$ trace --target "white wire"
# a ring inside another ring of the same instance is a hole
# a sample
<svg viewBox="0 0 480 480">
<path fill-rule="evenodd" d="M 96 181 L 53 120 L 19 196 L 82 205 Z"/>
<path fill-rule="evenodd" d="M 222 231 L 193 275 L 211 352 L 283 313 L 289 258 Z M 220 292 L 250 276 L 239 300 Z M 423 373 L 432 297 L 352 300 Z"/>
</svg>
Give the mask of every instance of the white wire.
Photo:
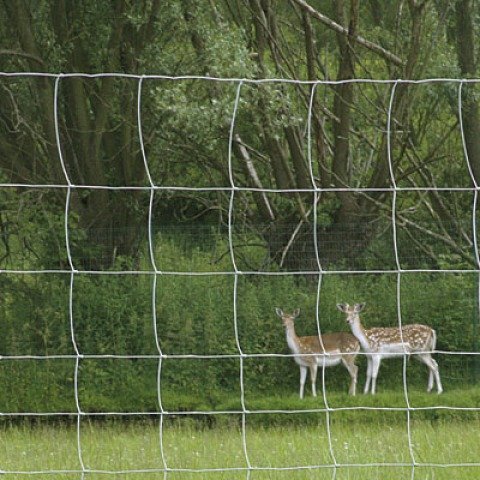
<svg viewBox="0 0 480 480">
<path fill-rule="evenodd" d="M 322 331 L 319 317 L 321 289 L 323 276 L 318 245 L 318 216 L 317 207 L 319 199 L 319 193 L 314 174 L 312 151 L 312 125 L 313 107 L 316 88 L 316 84 L 312 84 L 309 102 L 307 121 L 307 160 L 313 191 L 313 203 L 312 208 L 313 214 L 312 231 L 314 246 L 315 257 L 318 269 L 318 276 L 315 311 L 315 319 L 319 344 L 323 352 L 323 358 L 328 358 L 329 356 L 325 349 L 322 337 Z M 326 361 L 322 362 L 322 397 L 325 408 L 325 422 L 328 442 L 329 454 L 334 466 L 332 473 L 332 480 L 336 478 L 338 464 L 333 445 L 331 426 L 331 409 L 328 402 L 326 384 Z"/>
<path fill-rule="evenodd" d="M 411 420 L 411 406 L 408 393 L 407 370 L 408 354 L 403 334 L 403 329 L 401 309 L 401 288 L 402 270 L 399 256 L 397 230 L 396 226 L 397 206 L 397 195 L 398 191 L 392 157 L 392 113 L 396 89 L 398 83 L 396 82 L 392 85 L 387 115 L 387 158 L 390 176 L 390 180 L 394 189 L 392 199 L 392 211 L 391 215 L 393 243 L 394 254 L 397 271 L 396 294 L 396 299 L 398 326 L 401 340 L 403 347 L 403 368 L 402 372 L 403 390 L 405 400 L 407 408 L 406 412 L 407 418 L 407 432 L 408 448 L 411 461 L 411 480 L 415 477 L 416 460 L 413 446 Z"/>
<path fill-rule="evenodd" d="M 64 176 L 67 183 L 67 193 L 64 214 L 65 236 L 65 240 L 68 263 L 70 267 L 70 277 L 68 307 L 70 327 L 71 339 L 75 354 L 74 385 L 74 396 L 77 413 L 76 417 L 77 421 L 77 454 L 79 463 L 82 471 L 81 478 L 85 477 L 86 469 L 83 458 L 81 436 L 81 419 L 83 414 L 80 403 L 79 396 L 79 376 L 80 360 L 82 356 L 79 350 L 75 333 L 73 307 L 73 297 L 75 269 L 71 253 L 69 235 L 69 215 L 72 183 L 69 177 L 65 162 L 64 161 L 60 136 L 58 104 L 59 88 L 60 79 L 64 76 L 60 74 L 56 76 L 54 88 L 54 123 L 56 142 L 59 159 Z"/>
<path fill-rule="evenodd" d="M 127 354 L 90 354 L 84 353 L 80 354 L 81 359 L 137 359 L 157 359 L 161 358 L 166 359 L 219 359 L 260 358 L 294 358 L 298 354 L 286 353 L 259 353 L 249 354 L 242 351 L 242 353 L 222 354 Z M 52 354 L 48 355 L 6 355 L 0 356 L 1 360 L 38 360 L 63 359 L 70 359 L 74 360 L 78 356 L 75 354 L 70 355 L 66 354 Z M 445 350 L 426 350 L 425 353 L 446 355 L 479 356 L 480 352 L 462 351 L 446 351 Z M 371 354 L 361 351 L 357 353 L 345 353 L 345 355 L 354 355 L 367 356 Z M 317 356 L 317 353 L 302 353 L 302 356 Z"/>
<path fill-rule="evenodd" d="M 240 82 L 248 84 L 262 84 L 275 83 L 288 84 L 311 85 L 337 85 L 349 83 L 382 84 L 390 84 L 399 83 L 417 85 L 432 83 L 480 83 L 480 79 L 476 78 L 467 78 L 461 79 L 457 78 L 441 77 L 421 79 L 382 79 L 360 78 L 337 80 L 305 80 L 281 78 L 262 78 L 258 79 L 229 77 L 219 77 L 204 75 L 181 75 L 177 76 L 161 75 L 130 74 L 119 72 L 89 73 L 64 73 L 60 74 L 56 73 L 40 72 L 0 72 L 0 77 L 39 77 L 56 78 L 60 75 L 64 78 L 119 78 L 134 79 L 171 80 L 176 81 L 187 80 L 214 81 L 222 83 L 232 83 L 237 84 Z"/>
<path fill-rule="evenodd" d="M 462 89 L 464 81 L 459 84 L 458 95 L 458 113 L 460 130 L 464 155 L 468 170 L 472 183 L 475 187 L 472 209 L 472 232 L 475 260 L 478 269 L 477 280 L 477 310 L 480 305 L 480 257 L 478 245 L 477 226 L 478 191 L 479 187 L 476 179 L 473 170 L 469 156 L 465 135 L 463 121 Z M 480 312 L 477 311 L 477 315 L 480 315 Z M 477 322 L 480 321 L 477 317 Z"/>
<path fill-rule="evenodd" d="M 478 247 L 476 214 L 479 189 L 468 154 L 463 123 L 462 90 L 464 84 L 478 84 L 480 79 L 435 78 L 415 80 L 400 79 L 394 80 L 352 79 L 347 80 L 307 81 L 284 79 L 255 79 L 196 76 L 136 75 L 117 73 L 86 74 L 82 73 L 54 74 L 39 72 L 0 72 L 0 77 L 45 77 L 54 79 L 54 121 L 56 144 L 65 184 L 0 183 L 0 188 L 66 189 L 65 213 L 65 243 L 69 269 L 29 270 L 4 269 L 0 272 L 10 274 L 64 274 L 70 277 L 68 308 L 71 340 L 74 353 L 69 355 L 0 355 L 1 360 L 34 360 L 71 359 L 75 361 L 74 382 L 75 412 L 2 412 L 0 417 L 72 417 L 77 419 L 77 453 L 80 469 L 38 471 L 2 470 L 0 474 L 79 474 L 82 479 L 91 474 L 163 473 L 165 480 L 169 472 L 245 472 L 248 480 L 254 471 L 282 471 L 332 468 L 334 479 L 339 468 L 348 467 L 412 467 L 412 479 L 418 469 L 424 467 L 450 468 L 455 467 L 480 467 L 480 463 L 466 462 L 456 464 L 423 462 L 416 461 L 413 447 L 410 414 L 416 411 L 437 410 L 479 412 L 480 408 L 443 405 L 413 407 L 410 403 L 407 385 L 406 361 L 404 356 L 403 385 L 406 407 L 371 407 L 367 406 L 329 407 L 325 381 L 325 366 L 322 367 L 323 408 L 297 409 L 247 409 L 244 378 L 244 361 L 249 358 L 291 357 L 295 354 L 246 354 L 241 347 L 238 320 L 238 283 L 241 276 L 297 276 L 318 275 L 316 306 L 317 329 L 321 342 L 320 297 L 323 275 L 394 274 L 397 278 L 397 315 L 400 332 L 402 326 L 401 303 L 401 283 L 403 275 L 423 273 L 474 273 L 480 276 L 480 258 Z M 142 89 L 145 80 L 187 80 L 210 81 L 233 84 L 236 90 L 229 132 L 228 163 L 229 187 L 158 186 L 154 183 L 148 163 L 142 130 Z M 137 106 L 139 143 L 148 184 L 144 186 L 76 185 L 71 181 L 62 152 L 59 116 L 59 81 L 70 78 L 113 78 L 138 79 Z M 387 121 L 387 158 L 391 181 L 391 187 L 377 188 L 318 187 L 315 180 L 312 155 L 312 120 L 315 91 L 318 85 L 337 85 L 346 83 L 361 84 L 383 84 L 392 86 Z M 312 187 L 283 189 L 235 186 L 233 165 L 233 135 L 243 84 L 256 85 L 270 83 L 311 85 L 307 123 L 307 147 L 308 165 Z M 448 82 L 458 85 L 458 113 L 464 156 L 472 183 L 471 187 L 404 187 L 396 185 L 392 156 L 391 125 L 394 94 L 398 85 L 442 84 Z M 313 193 L 313 234 L 318 270 L 286 272 L 241 271 L 236 262 L 233 237 L 235 192 L 292 193 Z M 138 271 L 116 271 L 78 270 L 73 261 L 70 244 L 69 214 L 72 192 L 83 189 L 88 190 L 143 191 L 150 193 L 148 216 L 148 240 L 151 269 Z M 85 354 L 80 351 L 76 338 L 73 303 L 75 275 L 152 275 L 152 323 L 157 353 L 153 355 L 112 355 Z M 157 280 L 160 275 L 198 276 L 233 275 L 233 317 L 236 353 L 213 355 L 165 355 L 162 350 L 157 322 L 156 303 Z M 230 194 L 228 217 L 228 243 L 233 272 L 159 271 L 155 257 L 153 221 L 154 198 L 157 191 L 186 191 L 197 192 L 222 191 Z M 398 250 L 396 224 L 397 196 L 400 192 L 473 192 L 472 222 L 476 269 L 402 269 Z M 392 193 L 392 216 L 393 244 L 396 269 L 344 270 L 322 268 L 318 246 L 317 202 L 323 192 L 377 192 Z M 232 468 L 194 469 L 168 468 L 163 442 L 164 419 L 168 415 L 182 416 L 201 415 L 233 415 L 242 416 L 242 445 L 246 466 Z M 277 414 L 301 415 L 307 413 L 325 413 L 331 463 L 281 467 L 260 467 L 251 464 L 247 442 L 247 415 Z M 118 416 L 126 417 L 147 416 L 159 416 L 159 438 L 162 469 L 100 470 L 86 468 L 82 449 L 81 424 L 84 415 L 101 417 Z M 145 412 L 123 412 L 117 411 L 83 412 L 79 396 L 79 376 L 81 359 L 158 359 L 157 380 L 157 392 L 159 411 Z M 240 366 L 239 374 L 241 402 L 241 409 L 231 410 L 166 411 L 162 403 L 162 361 L 166 359 L 238 359 Z M 331 427 L 331 413 L 343 411 L 387 411 L 406 412 L 410 462 L 340 463 L 335 457 Z M 454 352 L 435 350 L 430 353 L 449 355 L 480 355 L 480 352 Z M 477 295 L 480 302 L 480 281 Z"/>
<path fill-rule="evenodd" d="M 318 276 L 318 270 L 292 271 L 264 271 L 260 270 L 254 271 L 240 271 L 236 272 L 230 271 L 167 271 L 161 271 L 162 275 L 179 276 L 235 276 L 235 274 L 242 276 L 283 276 L 287 275 L 292 276 Z M 111 275 L 115 276 L 130 275 L 155 275 L 155 271 L 145 270 L 136 271 L 132 270 L 128 271 L 123 270 L 119 271 L 107 270 L 109 271 L 93 270 L 76 270 L 75 274 L 93 275 L 106 276 Z M 323 270 L 322 275 L 358 275 L 373 274 L 398 275 L 398 269 L 390 270 L 369 269 L 365 270 Z M 454 274 L 465 274 L 478 273 L 478 269 L 461 269 L 453 268 L 451 269 L 402 269 L 402 274 L 417 274 L 421 273 L 436 274 L 443 274 L 447 273 Z M 2 269 L 0 273 L 17 274 L 27 275 L 34 274 L 69 274 L 71 271 L 62 269 L 54 270 L 22 270 Z"/>
<path fill-rule="evenodd" d="M 337 466 L 330 464 L 319 464 L 278 467 L 263 467 L 257 466 L 251 467 L 250 471 L 255 472 L 276 471 L 282 472 L 293 471 L 316 470 L 336 469 L 361 468 L 398 468 L 411 466 L 409 463 L 401 462 L 373 462 L 371 463 L 338 463 Z M 246 472 L 250 470 L 245 467 L 226 467 L 222 468 L 170 468 L 168 472 L 177 473 L 197 473 Z M 163 472 L 163 470 L 154 468 L 113 470 L 90 469 L 86 468 L 85 474 L 118 475 L 135 474 L 146 473 L 150 474 Z M 52 469 L 47 472 L 40 470 L 31 470 L 27 471 L 19 470 L 12 470 L 0 471 L 1 474 L 19 475 L 32 476 L 44 474 L 80 474 L 84 472 L 80 470 L 70 470 Z M 461 467 L 479 469 L 480 463 L 471 462 L 459 463 L 446 463 L 418 462 L 415 468 L 430 468 L 453 469 Z"/>
<path fill-rule="evenodd" d="M 258 466 L 246 467 L 201 468 L 196 469 L 192 468 L 169 468 L 169 472 L 176 473 L 198 473 L 233 472 L 259 472 L 274 471 L 282 472 L 295 471 L 337 469 L 360 468 L 370 468 L 374 467 L 383 468 L 398 468 L 411 466 L 411 463 L 401 462 L 383 462 L 361 463 L 346 463 L 343 462 L 336 465 L 330 464 L 318 464 L 278 467 L 262 467 Z M 29 476 L 44 474 L 79 474 L 84 473 L 88 474 L 109 475 L 122 475 L 148 473 L 163 473 L 163 469 L 148 468 L 144 469 L 121 469 L 117 470 L 95 469 L 86 469 L 85 471 L 70 469 L 52 469 L 47 472 L 40 470 L 7 470 L 1 471 L 2 474 L 21 475 Z M 480 466 L 480 462 L 448 463 L 418 462 L 415 468 L 432 468 L 453 469 L 461 467 L 478 469 Z"/>
<path fill-rule="evenodd" d="M 316 193 L 318 189 L 315 178 L 314 174 L 312 154 L 312 116 L 313 107 L 317 84 L 313 84 L 311 90 L 308 109 L 307 124 L 307 159 L 310 176 L 312 186 Z"/>
<path fill-rule="evenodd" d="M 36 184 L 14 183 L 0 183 L 0 188 L 28 188 L 49 189 L 54 188 L 61 189 L 82 190 L 89 190 L 94 189 L 99 190 L 122 191 L 150 191 L 151 189 L 163 191 L 180 191 L 203 192 L 216 191 L 227 192 L 231 192 L 231 187 L 200 187 L 178 186 L 163 186 L 155 185 L 154 187 L 146 186 L 123 186 L 93 185 L 81 184 L 77 185 L 53 184 Z M 280 193 L 295 193 L 328 192 L 332 193 L 341 192 L 366 193 L 392 193 L 396 189 L 389 187 L 333 187 L 301 188 L 287 188 L 285 189 L 235 186 L 235 190 L 241 192 Z M 475 191 L 475 187 L 426 187 L 396 187 L 397 192 L 464 192 Z"/>
<path fill-rule="evenodd" d="M 150 185 L 149 189 L 150 193 L 148 215 L 148 245 L 150 260 L 154 273 L 152 277 L 152 293 L 151 300 L 153 329 L 156 348 L 158 353 L 157 376 L 157 402 L 160 410 L 159 429 L 159 445 L 164 474 L 164 480 L 168 479 L 168 472 L 169 468 L 167 463 L 164 446 L 164 421 L 165 413 L 163 405 L 161 390 L 161 379 L 164 356 L 162 350 L 158 332 L 156 298 L 158 275 L 162 273 L 158 270 L 155 258 L 155 254 L 153 236 L 153 210 L 155 194 L 155 185 L 151 175 L 144 145 L 143 136 L 141 107 L 142 105 L 142 96 L 143 76 L 138 81 L 137 102 L 137 113 L 138 129 L 140 148 L 146 174 Z"/>
<path fill-rule="evenodd" d="M 245 395 L 244 372 L 244 360 L 245 356 L 241 346 L 239 335 L 237 302 L 238 300 L 238 281 L 240 272 L 237 266 L 234 249 L 233 234 L 233 218 L 236 186 L 235 185 L 233 170 L 233 147 L 235 123 L 240 99 L 243 82 L 239 81 L 237 86 L 232 115 L 230 123 L 228 146 L 228 170 L 230 186 L 230 195 L 228 215 L 228 243 L 231 262 L 234 270 L 233 307 L 233 317 L 235 341 L 236 347 L 238 351 L 239 363 L 240 400 L 242 408 L 241 415 L 241 429 L 242 447 L 245 460 L 247 466 L 246 475 L 247 480 L 249 480 L 251 475 L 252 467 L 249 456 L 247 442 L 247 417 L 248 411 L 246 407 Z"/>
<path fill-rule="evenodd" d="M 395 412 L 408 412 L 408 407 L 391 407 L 365 406 L 359 405 L 359 406 L 320 408 L 290 409 L 258 409 L 246 410 L 249 415 L 281 414 L 290 415 L 297 415 L 333 412 L 364 411 Z M 217 415 L 221 416 L 226 415 L 240 415 L 245 411 L 242 409 L 230 409 L 228 410 L 164 410 L 164 415 L 175 416 L 203 416 Z M 3 412 L 0 417 L 10 418 L 23 417 L 77 417 L 77 411 L 71 412 Z M 132 412 L 128 411 L 107 411 L 101 412 L 93 411 L 91 412 L 83 412 L 83 415 L 87 415 L 91 417 L 107 417 L 111 416 L 132 417 L 159 416 L 159 411 L 153 411 Z M 461 412 L 478 412 L 480 407 L 469 407 L 442 405 L 433 405 L 435 406 L 413 407 L 409 408 L 413 412 L 430 411 L 439 410 Z"/>
</svg>

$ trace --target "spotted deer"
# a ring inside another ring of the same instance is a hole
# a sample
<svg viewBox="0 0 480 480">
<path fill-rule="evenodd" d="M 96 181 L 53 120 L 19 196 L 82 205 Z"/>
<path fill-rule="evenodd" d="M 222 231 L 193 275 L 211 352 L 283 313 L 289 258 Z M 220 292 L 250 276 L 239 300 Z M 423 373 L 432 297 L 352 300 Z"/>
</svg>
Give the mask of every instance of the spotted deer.
<svg viewBox="0 0 480 480">
<path fill-rule="evenodd" d="M 346 321 L 350 325 L 353 335 L 357 338 L 367 355 L 367 377 L 364 391 L 366 395 L 369 391 L 371 381 L 371 393 L 375 395 L 376 387 L 376 382 L 380 365 L 382 359 L 387 358 L 399 357 L 408 354 L 427 365 L 429 372 L 427 391 L 431 392 L 435 379 L 438 394 L 442 393 L 443 389 L 441 383 L 437 361 L 433 359 L 431 354 L 436 348 L 436 331 L 428 326 L 420 324 L 412 324 L 406 325 L 401 328 L 395 327 L 365 329 L 361 324 L 359 313 L 365 308 L 365 302 L 352 307 L 347 304 L 337 304 L 337 308 L 346 314 Z"/>
<path fill-rule="evenodd" d="M 351 381 L 349 391 L 350 395 L 355 395 L 357 382 L 358 368 L 355 362 L 356 357 L 360 349 L 359 343 L 354 336 L 347 332 L 329 333 L 321 335 L 297 337 L 294 324 L 296 318 L 300 315 L 300 310 L 296 309 L 292 314 L 284 313 L 280 308 L 276 308 L 277 315 L 281 318 L 286 331 L 286 335 L 287 343 L 292 353 L 295 354 L 294 359 L 300 368 L 300 398 L 304 397 L 304 389 L 307 373 L 307 367 L 310 371 L 312 391 L 313 396 L 316 397 L 316 379 L 318 366 L 324 367 L 329 367 L 338 365 L 342 363 L 348 371 L 351 377 Z"/>
</svg>

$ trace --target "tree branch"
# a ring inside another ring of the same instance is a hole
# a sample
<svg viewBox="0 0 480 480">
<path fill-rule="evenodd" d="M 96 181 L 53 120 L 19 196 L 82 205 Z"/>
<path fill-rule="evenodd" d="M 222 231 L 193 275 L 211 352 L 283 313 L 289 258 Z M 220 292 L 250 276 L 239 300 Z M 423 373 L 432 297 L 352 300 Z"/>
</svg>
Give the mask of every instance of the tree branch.
<svg viewBox="0 0 480 480">
<path fill-rule="evenodd" d="M 248 152 L 243 143 L 239 135 L 235 133 L 234 138 L 233 146 L 237 156 L 243 160 L 243 164 L 247 174 L 256 188 L 262 189 L 263 186 L 253 163 Z M 265 192 L 254 192 L 254 194 L 257 198 L 257 203 L 264 217 L 268 218 L 271 222 L 275 220 L 275 215 Z"/>
<path fill-rule="evenodd" d="M 376 53 L 388 61 L 398 66 L 404 66 L 405 62 L 396 55 L 380 46 L 356 34 L 351 36 L 351 40 L 368 49 Z M 345 36 L 350 36 L 348 29 L 342 26 L 316 10 L 306 2 L 303 0 L 292 0 L 298 5 L 306 11 L 313 17 L 318 20 L 329 28 Z"/>
<path fill-rule="evenodd" d="M 45 67 L 45 62 L 41 58 L 36 55 L 27 52 L 14 50 L 6 49 L 1 49 L 0 51 L 0 55 L 5 55 L 22 57 L 36 62 L 42 66 Z"/>
</svg>

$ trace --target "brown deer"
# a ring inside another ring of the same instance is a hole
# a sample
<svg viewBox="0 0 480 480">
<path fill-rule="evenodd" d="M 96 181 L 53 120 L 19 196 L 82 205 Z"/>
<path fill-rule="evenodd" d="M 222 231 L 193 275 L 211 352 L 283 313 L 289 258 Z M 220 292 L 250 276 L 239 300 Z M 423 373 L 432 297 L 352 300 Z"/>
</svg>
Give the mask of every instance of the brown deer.
<svg viewBox="0 0 480 480">
<path fill-rule="evenodd" d="M 358 368 L 355 362 L 356 357 L 360 349 L 359 343 L 354 336 L 347 332 L 329 333 L 321 335 L 307 336 L 298 337 L 295 332 L 294 322 L 301 312 L 298 308 L 291 314 L 284 313 L 280 308 L 276 308 L 277 315 L 281 318 L 286 331 L 287 344 L 294 355 L 294 359 L 300 368 L 300 398 L 303 398 L 305 382 L 307 374 L 307 367 L 310 371 L 312 391 L 313 396 L 316 397 L 316 379 L 318 366 L 325 367 L 329 367 L 338 365 L 342 363 L 348 371 L 351 377 L 351 381 L 349 392 L 351 395 L 355 395 L 357 382 Z"/>
<path fill-rule="evenodd" d="M 337 304 L 337 308 L 346 314 L 346 320 L 352 330 L 353 335 L 357 338 L 367 355 L 367 376 L 364 393 L 368 393 L 371 381 L 371 393 L 375 394 L 377 377 L 380 365 L 382 359 L 402 356 L 406 354 L 411 354 L 420 361 L 426 364 L 429 370 L 429 377 L 427 391 L 431 391 L 435 380 L 438 394 L 443 392 L 437 362 L 433 359 L 431 354 L 436 348 L 436 331 L 428 326 L 420 324 L 412 324 L 399 327 L 376 328 L 366 329 L 361 325 L 359 314 L 364 308 L 366 304 L 362 303 L 351 307 L 347 304 Z"/>
</svg>

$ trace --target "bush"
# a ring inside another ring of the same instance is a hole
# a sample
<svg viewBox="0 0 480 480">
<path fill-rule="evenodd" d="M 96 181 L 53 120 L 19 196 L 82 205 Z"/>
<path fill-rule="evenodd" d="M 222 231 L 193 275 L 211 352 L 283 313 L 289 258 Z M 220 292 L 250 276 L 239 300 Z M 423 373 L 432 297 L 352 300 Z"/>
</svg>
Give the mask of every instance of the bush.
<svg viewBox="0 0 480 480">
<path fill-rule="evenodd" d="M 82 408 L 89 411 L 158 411 L 157 377 L 160 372 L 162 397 L 167 398 L 168 409 L 189 409 L 196 405 L 214 408 L 226 397 L 238 403 L 243 385 L 246 398 L 297 395 L 300 370 L 291 358 L 282 358 L 274 355 L 288 353 L 283 328 L 274 307 L 290 311 L 301 308 L 296 328 L 299 335 L 316 335 L 317 278 L 283 275 L 240 275 L 236 283 L 227 256 L 212 261 L 211 248 L 199 249 L 193 244 L 182 248 L 166 237 L 156 247 L 166 272 L 215 271 L 215 275 L 161 274 L 156 279 L 150 274 L 75 275 L 73 287 L 73 338 L 80 353 L 87 355 L 116 355 L 124 358 L 82 359 L 79 363 L 78 390 Z M 0 383 L 5 394 L 0 397 L 0 411 L 76 411 L 73 394 L 75 359 L 53 359 L 51 355 L 73 355 L 75 351 L 71 331 L 69 307 L 70 275 L 45 274 L 41 275 L 1 275 L 0 280 L 2 288 L 0 354 L 14 356 L 36 355 L 50 359 L 3 360 L 0 366 Z M 476 298 L 477 280 L 475 275 L 447 274 L 403 274 L 400 284 L 402 323 L 427 323 L 438 331 L 438 349 L 452 352 L 472 351 L 475 342 Z M 341 275 L 323 274 L 320 292 L 319 319 L 322 332 L 347 330 L 343 315 L 334 308 L 337 302 L 368 302 L 362 318 L 365 325 L 397 325 L 397 275 Z M 446 392 L 477 378 L 476 356 L 437 355 Z M 379 390 L 392 389 L 402 393 L 403 360 L 383 361 L 379 379 Z M 326 384 L 329 392 L 345 393 L 350 379 L 345 369 L 338 367 L 326 370 Z M 427 380 L 427 368 L 411 360 L 407 369 L 409 385 L 424 390 Z M 359 390 L 365 378 L 365 359 L 358 359 L 360 369 Z M 217 237 L 215 252 L 225 251 L 226 245 Z M 152 296 L 154 285 L 156 302 L 153 316 Z M 159 349 L 166 357 L 158 361 Z M 322 384 L 320 371 L 317 386 Z M 239 352 L 246 355 L 241 361 Z"/>
</svg>

